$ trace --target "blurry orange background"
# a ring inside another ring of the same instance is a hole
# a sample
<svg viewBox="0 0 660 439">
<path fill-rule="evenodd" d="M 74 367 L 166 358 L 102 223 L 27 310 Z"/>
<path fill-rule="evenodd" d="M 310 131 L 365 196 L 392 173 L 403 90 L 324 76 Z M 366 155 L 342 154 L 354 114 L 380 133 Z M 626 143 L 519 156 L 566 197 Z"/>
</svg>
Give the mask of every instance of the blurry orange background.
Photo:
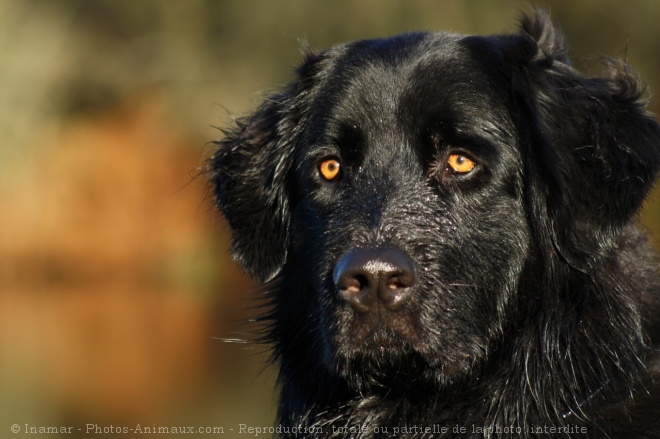
<svg viewBox="0 0 660 439">
<path fill-rule="evenodd" d="M 227 228 L 212 206 L 202 169 L 213 148 L 208 142 L 222 135 L 212 125 L 224 126 L 257 105 L 264 93 L 287 81 L 299 59 L 300 37 L 318 50 L 338 42 L 414 30 L 448 29 L 465 33 L 494 33 L 513 28 L 523 2 L 486 0 L 418 1 L 302 1 L 260 2 L 196 0 L 186 1 L 71 0 L 54 2 L 6 0 L 0 4 L 0 272 L 0 437 L 9 437 L 12 424 L 74 426 L 71 437 L 84 437 L 86 423 L 102 426 L 168 425 L 223 426 L 228 437 L 239 424 L 273 426 L 275 413 L 274 370 L 265 367 L 266 351 L 262 346 L 228 344 L 219 339 L 250 337 L 250 325 L 241 325 L 251 314 L 250 282 L 230 259 Z M 567 34 L 576 66 L 597 74 L 599 56 L 625 57 L 654 90 L 660 87 L 659 1 L 555 1 L 546 3 Z M 657 245 L 660 232 L 660 197 L 655 193 L 640 219 Z M 650 107 L 657 113 L 660 103 L 657 98 Z"/>
</svg>

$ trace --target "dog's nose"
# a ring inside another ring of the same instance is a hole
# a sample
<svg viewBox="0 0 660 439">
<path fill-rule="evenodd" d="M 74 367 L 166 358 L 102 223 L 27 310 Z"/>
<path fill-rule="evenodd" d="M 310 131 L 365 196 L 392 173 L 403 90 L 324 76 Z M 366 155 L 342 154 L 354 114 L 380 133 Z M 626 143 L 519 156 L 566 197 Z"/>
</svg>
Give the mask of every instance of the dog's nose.
<svg viewBox="0 0 660 439">
<path fill-rule="evenodd" d="M 351 304 L 354 309 L 360 312 L 367 312 L 377 307 L 379 301 L 387 310 L 394 311 L 400 308 L 405 301 L 417 279 L 415 265 L 411 258 L 402 250 L 391 247 L 377 248 L 355 248 L 344 255 L 335 266 L 333 273 L 333 281 L 340 295 Z"/>
</svg>

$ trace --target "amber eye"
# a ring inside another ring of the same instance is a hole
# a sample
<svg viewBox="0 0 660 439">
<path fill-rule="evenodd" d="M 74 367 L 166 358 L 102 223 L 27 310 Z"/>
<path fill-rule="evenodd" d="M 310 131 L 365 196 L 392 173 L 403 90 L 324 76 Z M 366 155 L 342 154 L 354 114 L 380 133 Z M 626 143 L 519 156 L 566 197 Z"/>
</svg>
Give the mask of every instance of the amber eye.
<svg viewBox="0 0 660 439">
<path fill-rule="evenodd" d="M 340 176 L 340 172 L 341 168 L 340 163 L 337 159 L 329 159 L 322 161 L 319 165 L 319 171 L 321 175 L 325 180 L 330 181 L 334 181 Z"/>
<path fill-rule="evenodd" d="M 459 154 L 452 154 L 448 156 L 447 162 L 448 170 L 456 174 L 466 174 L 472 171 L 476 167 L 476 163 L 470 159 L 463 155 Z"/>
</svg>

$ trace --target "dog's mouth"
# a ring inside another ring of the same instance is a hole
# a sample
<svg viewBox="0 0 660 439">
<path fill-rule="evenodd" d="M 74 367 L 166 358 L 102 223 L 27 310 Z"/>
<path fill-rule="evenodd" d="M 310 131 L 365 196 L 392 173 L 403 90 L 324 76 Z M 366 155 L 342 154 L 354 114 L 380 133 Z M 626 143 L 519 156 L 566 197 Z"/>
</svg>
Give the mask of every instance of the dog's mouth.
<svg viewBox="0 0 660 439">
<path fill-rule="evenodd" d="M 404 358 L 409 355 L 425 351 L 425 345 L 419 325 L 410 313 L 403 310 L 395 312 L 386 312 L 360 313 L 344 306 L 334 318 L 337 323 L 334 336 L 337 349 L 339 355 L 349 358 L 366 355 L 370 357 L 382 359 L 386 357 Z"/>
<path fill-rule="evenodd" d="M 332 275 L 332 283 L 333 293 L 340 299 L 339 330 L 343 345 L 348 351 L 367 352 L 377 355 L 400 355 L 404 352 L 414 351 L 421 342 L 418 329 L 410 312 L 411 298 L 418 280 L 416 264 L 408 254 L 399 248 L 391 246 L 377 246 L 375 247 L 355 247 L 344 254 L 336 263 Z"/>
<path fill-rule="evenodd" d="M 343 364 L 347 371 L 356 368 L 361 369 L 366 377 L 370 377 L 381 383 L 388 383 L 392 379 L 405 377 L 409 380 L 423 382 L 443 382 L 456 376 L 469 368 L 473 355 L 461 347 L 469 344 L 465 334 L 457 335 L 449 315 L 437 313 L 431 318 L 427 315 L 435 312 L 422 309 L 424 288 L 428 286 L 416 263 L 408 253 L 394 246 L 378 246 L 374 247 L 355 247 L 344 254 L 335 264 L 332 274 L 326 278 L 328 293 L 334 295 L 336 308 L 328 317 L 325 327 L 332 328 L 332 352 L 327 358 L 332 362 L 339 361 L 339 370 Z M 430 320 L 434 326 L 429 326 Z"/>
</svg>

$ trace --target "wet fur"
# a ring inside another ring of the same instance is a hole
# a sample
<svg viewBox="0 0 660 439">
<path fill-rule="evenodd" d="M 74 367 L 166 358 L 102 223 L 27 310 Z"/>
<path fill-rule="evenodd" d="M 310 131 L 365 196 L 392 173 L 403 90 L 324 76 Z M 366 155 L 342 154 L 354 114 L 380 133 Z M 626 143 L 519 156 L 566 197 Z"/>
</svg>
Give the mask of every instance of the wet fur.
<svg viewBox="0 0 660 439">
<path fill-rule="evenodd" d="M 263 282 L 271 307 L 265 319 L 280 382 L 279 425 L 323 429 L 323 435 L 300 433 L 291 437 L 379 437 L 374 428 L 423 426 L 449 429 L 444 435 L 410 431 L 405 437 L 454 437 L 455 426 L 468 429 L 456 437 L 515 437 L 519 434 L 475 432 L 474 427 L 521 427 L 525 437 L 567 437 L 660 438 L 659 283 L 656 257 L 632 222 L 656 180 L 660 159 L 660 127 L 646 111 L 644 87 L 624 63 L 609 63 L 610 77 L 585 77 L 569 66 L 564 39 L 543 12 L 523 17 L 517 33 L 486 37 L 433 33 L 417 33 L 347 44 L 307 56 L 294 81 L 229 130 L 209 163 L 211 182 L 219 207 L 233 231 L 233 255 L 250 275 Z M 348 249 L 365 246 L 393 245 L 409 253 L 421 272 L 411 300 L 401 312 L 361 317 L 337 297 L 330 275 L 335 263 Z M 477 158 L 482 167 L 475 176 L 462 180 L 437 177 L 447 152 L 457 149 Z M 344 175 L 338 184 L 319 181 L 316 164 L 327 155 L 341 157 Z M 532 427 L 585 427 L 588 434 L 549 434 Z M 339 428 L 364 428 L 364 434 Z"/>
</svg>

